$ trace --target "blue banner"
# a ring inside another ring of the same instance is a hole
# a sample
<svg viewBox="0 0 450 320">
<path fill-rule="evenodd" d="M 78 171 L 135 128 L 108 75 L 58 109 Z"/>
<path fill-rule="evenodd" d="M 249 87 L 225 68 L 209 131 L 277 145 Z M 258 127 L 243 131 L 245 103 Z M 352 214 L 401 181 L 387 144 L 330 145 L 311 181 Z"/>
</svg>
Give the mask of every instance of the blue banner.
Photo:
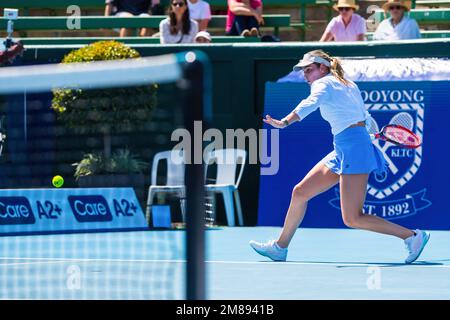
<svg viewBox="0 0 450 320">
<path fill-rule="evenodd" d="M 148 229 L 144 215 L 132 188 L 88 188 L 68 189 L 18 189 L 0 190 L 0 235 L 14 235 L 56 233 L 113 231 L 142 230 Z"/>
<path fill-rule="evenodd" d="M 381 128 L 397 117 L 402 116 L 411 120 L 413 131 L 423 139 L 423 145 L 416 149 L 403 149 L 380 141 L 373 142 L 382 152 L 389 163 L 388 175 L 382 176 L 370 175 L 364 212 L 392 220 L 410 228 L 446 230 L 450 229 L 450 215 L 448 209 L 450 190 L 448 183 L 450 179 L 450 152 L 448 147 L 448 120 L 450 116 L 449 99 L 450 81 L 418 81 L 412 82 L 387 81 L 383 82 L 358 82 L 363 99 L 368 110 Z M 258 224 L 266 226 L 279 226 L 283 225 L 293 187 L 300 182 L 313 166 L 332 150 L 332 135 L 328 123 L 320 117 L 320 112 L 316 111 L 302 121 L 280 131 L 279 136 L 279 172 L 274 175 L 261 175 L 259 202 Z M 310 87 L 305 83 L 270 83 L 266 83 L 265 109 L 264 113 L 279 119 L 289 113 L 301 100 L 309 95 Z M 344 227 L 340 212 L 339 185 L 311 200 L 302 227 Z"/>
<path fill-rule="evenodd" d="M 408 195 L 407 193 L 405 197 L 387 201 L 365 201 L 364 207 L 363 209 L 364 213 L 382 217 L 382 218 L 392 220 L 414 215 L 420 211 L 431 205 L 431 202 L 425 199 L 425 195 L 426 189 L 425 189 L 416 193 Z M 340 196 L 337 188 L 335 187 L 336 197 L 330 200 L 329 199 L 329 204 L 336 209 L 340 210 Z"/>
</svg>

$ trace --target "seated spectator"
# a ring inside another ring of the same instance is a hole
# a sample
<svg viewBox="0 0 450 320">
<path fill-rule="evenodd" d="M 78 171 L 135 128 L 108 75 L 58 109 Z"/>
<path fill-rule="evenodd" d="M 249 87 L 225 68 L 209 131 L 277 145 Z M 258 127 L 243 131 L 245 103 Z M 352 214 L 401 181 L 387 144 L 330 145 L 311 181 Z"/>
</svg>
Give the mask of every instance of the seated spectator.
<svg viewBox="0 0 450 320">
<path fill-rule="evenodd" d="M 198 32 L 194 39 L 195 43 L 211 43 L 212 39 L 210 33 L 206 31 L 202 31 Z"/>
<path fill-rule="evenodd" d="M 359 9 L 359 6 L 355 4 L 355 0 L 340 0 L 332 7 L 339 12 L 339 16 L 333 18 L 329 23 L 320 40 L 321 41 L 361 41 L 365 40 L 366 24 L 364 18 L 354 12 Z"/>
<path fill-rule="evenodd" d="M 194 20 L 190 18 L 189 10 L 187 4 L 187 0 L 172 0 L 168 13 L 169 17 L 161 21 L 159 28 L 160 32 L 160 42 L 164 44 L 189 43 L 193 43 L 195 35 L 198 33 L 198 23 Z"/>
<path fill-rule="evenodd" d="M 151 12 L 156 12 L 162 10 L 158 0 L 154 0 L 153 6 L 151 8 L 152 0 L 105 0 L 106 7 L 105 10 L 105 16 L 109 16 L 113 15 L 117 17 L 131 17 L 135 16 L 146 17 L 150 16 Z M 132 36 L 132 30 L 124 28 L 120 28 L 120 37 Z M 151 31 L 147 28 L 141 28 L 140 33 L 139 31 L 140 36 L 149 36 Z"/>
<path fill-rule="evenodd" d="M 202 31 L 206 30 L 209 22 L 211 19 L 211 11 L 209 3 L 206 2 L 202 0 L 188 0 L 188 6 L 189 10 L 190 18 L 196 20 L 199 26 L 199 30 Z"/>
<path fill-rule="evenodd" d="M 0 65 L 3 65 L 8 63 L 12 63 L 16 56 L 20 55 L 23 53 L 24 49 L 22 42 L 18 41 L 20 42 L 15 43 L 14 42 L 10 48 L 5 48 L 5 50 L 4 51 L 0 50 Z"/>
<path fill-rule="evenodd" d="M 228 0 L 228 9 L 226 25 L 226 34 L 232 36 L 240 35 L 245 36 L 260 36 L 259 27 L 264 24 L 262 1 L 260 0 Z"/>
<path fill-rule="evenodd" d="M 387 0 L 389 1 L 382 6 L 385 12 L 389 11 L 391 17 L 382 21 L 378 26 L 373 37 L 374 40 L 400 40 L 421 38 L 419 26 L 415 20 L 405 15 L 405 11 L 409 11 L 409 7 L 404 0 Z"/>
</svg>

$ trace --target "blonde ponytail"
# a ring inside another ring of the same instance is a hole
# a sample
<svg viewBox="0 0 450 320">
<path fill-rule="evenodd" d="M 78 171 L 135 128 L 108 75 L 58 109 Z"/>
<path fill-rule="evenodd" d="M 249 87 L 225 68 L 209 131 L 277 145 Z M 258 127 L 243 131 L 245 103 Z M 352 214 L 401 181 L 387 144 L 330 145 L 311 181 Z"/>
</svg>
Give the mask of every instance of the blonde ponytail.
<svg viewBox="0 0 450 320">
<path fill-rule="evenodd" d="M 342 83 L 347 86 L 349 85 L 349 82 L 345 79 L 344 75 L 344 71 L 342 67 L 341 63 L 339 59 L 334 57 L 330 57 L 331 66 L 330 71 L 333 75 L 336 78 Z"/>
<path fill-rule="evenodd" d="M 330 62 L 330 71 L 333 76 L 343 84 L 347 86 L 350 84 L 348 80 L 345 79 L 344 75 L 344 71 L 341 64 L 340 60 L 338 58 L 332 57 L 323 51 L 321 50 L 315 50 L 308 53 L 312 56 L 318 56 Z"/>
</svg>

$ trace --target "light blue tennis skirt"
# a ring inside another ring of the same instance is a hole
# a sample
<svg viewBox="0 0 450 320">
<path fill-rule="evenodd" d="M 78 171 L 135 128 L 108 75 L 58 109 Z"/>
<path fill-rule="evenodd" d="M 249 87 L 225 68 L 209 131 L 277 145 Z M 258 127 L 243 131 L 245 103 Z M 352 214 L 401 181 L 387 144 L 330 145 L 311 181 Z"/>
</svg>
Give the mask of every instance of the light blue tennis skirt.
<svg viewBox="0 0 450 320">
<path fill-rule="evenodd" d="M 332 171 L 337 174 L 369 174 L 374 171 L 374 173 L 382 175 L 386 170 L 388 165 L 380 150 L 373 144 L 369 135 L 365 127 L 358 126 L 354 127 L 348 128 L 333 137 L 334 150 L 322 159 L 322 162 Z"/>
</svg>

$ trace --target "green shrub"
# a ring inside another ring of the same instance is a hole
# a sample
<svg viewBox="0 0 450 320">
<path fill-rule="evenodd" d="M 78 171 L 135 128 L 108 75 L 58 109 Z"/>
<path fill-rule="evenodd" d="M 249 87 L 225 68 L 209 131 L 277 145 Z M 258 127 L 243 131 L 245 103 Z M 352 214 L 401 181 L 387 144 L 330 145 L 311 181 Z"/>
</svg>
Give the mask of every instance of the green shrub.
<svg viewBox="0 0 450 320">
<path fill-rule="evenodd" d="M 139 160 L 137 156 L 131 153 L 131 151 L 127 149 L 119 149 L 112 154 L 110 159 L 105 159 L 103 155 L 98 153 L 86 153 L 81 161 L 73 164 L 76 168 L 74 176 L 78 179 L 81 176 L 108 174 L 116 173 L 118 174 L 141 173 L 143 169 L 147 166 L 147 163 Z"/>
<path fill-rule="evenodd" d="M 99 89 L 70 89 L 60 88 L 53 90 L 52 108 L 55 112 L 58 120 L 77 133 L 84 134 L 103 134 L 103 154 L 86 154 L 84 159 L 77 164 L 75 176 L 87 175 L 106 172 L 135 172 L 136 164 L 135 160 L 139 162 L 128 150 L 116 155 L 116 163 L 111 160 L 111 136 L 116 133 L 124 133 L 139 130 L 151 120 L 152 112 L 156 105 L 157 84 L 148 84 L 148 85 Z M 63 64 L 72 63 L 111 60 L 139 59 L 140 55 L 137 51 L 119 42 L 113 41 L 100 41 L 73 51 L 66 55 L 62 61 Z"/>
<path fill-rule="evenodd" d="M 152 85 L 88 90 L 57 89 L 53 91 L 52 109 L 56 112 L 58 119 L 78 133 L 101 133 L 105 134 L 134 131 L 140 128 L 151 119 L 152 111 L 156 104 L 156 98 L 157 84 Z M 114 41 L 100 41 L 71 52 L 64 57 L 61 63 L 90 62 L 94 61 L 131 59 L 141 57 L 137 51 L 121 43 Z"/>
</svg>

